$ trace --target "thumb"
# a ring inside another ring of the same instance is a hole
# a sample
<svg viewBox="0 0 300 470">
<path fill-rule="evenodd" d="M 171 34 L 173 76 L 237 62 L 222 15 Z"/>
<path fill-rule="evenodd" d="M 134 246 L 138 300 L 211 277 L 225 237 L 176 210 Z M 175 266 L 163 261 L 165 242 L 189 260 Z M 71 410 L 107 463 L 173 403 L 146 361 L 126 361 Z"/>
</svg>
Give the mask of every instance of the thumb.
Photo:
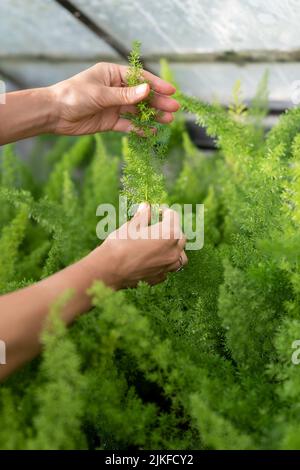
<svg viewBox="0 0 300 470">
<path fill-rule="evenodd" d="M 149 95 L 150 91 L 150 87 L 146 82 L 137 86 L 131 87 L 105 87 L 104 92 L 104 99 L 105 107 L 126 105 L 135 104 L 143 100 Z"/>
<path fill-rule="evenodd" d="M 137 226 L 148 226 L 151 220 L 151 207 L 148 203 L 144 202 L 145 203 L 140 204 L 136 213 L 131 221 L 132 222 Z"/>
</svg>

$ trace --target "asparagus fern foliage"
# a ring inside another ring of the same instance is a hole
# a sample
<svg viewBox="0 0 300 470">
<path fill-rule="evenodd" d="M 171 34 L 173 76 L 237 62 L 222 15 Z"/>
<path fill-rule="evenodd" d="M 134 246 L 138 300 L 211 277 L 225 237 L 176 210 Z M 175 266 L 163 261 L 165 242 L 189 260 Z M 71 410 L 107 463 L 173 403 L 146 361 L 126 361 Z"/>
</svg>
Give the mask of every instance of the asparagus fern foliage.
<svg viewBox="0 0 300 470">
<path fill-rule="evenodd" d="M 155 91 L 151 90 L 149 97 L 136 105 L 137 110 L 137 114 L 128 114 L 125 116 L 131 120 L 133 127 L 126 144 L 125 165 L 123 179 L 123 195 L 127 197 L 130 205 L 145 202 L 160 204 L 165 202 L 166 196 L 164 181 L 160 168 L 160 165 L 165 156 L 166 152 L 168 137 L 168 132 L 165 126 L 157 123 L 158 112 L 151 105 L 151 99 Z M 133 44 L 133 48 L 129 56 L 129 66 L 127 76 L 127 82 L 128 86 L 135 86 L 147 82 L 143 75 L 143 66 L 140 57 L 140 43 L 136 40 Z"/>
<path fill-rule="evenodd" d="M 80 317 L 69 330 L 59 320 L 60 309 L 66 298 L 61 299 L 53 308 L 51 328 L 42 336 L 43 355 L 0 385 L 0 449 L 7 449 L 284 449 L 300 449 L 299 419 L 300 369 L 291 359 L 294 352 L 299 361 L 299 351 L 293 349 L 294 341 L 300 339 L 300 167 L 300 108 L 289 110 L 266 136 L 261 121 L 266 112 L 266 90 L 264 78 L 252 107 L 247 110 L 241 101 L 240 85 L 236 85 L 232 105 L 229 112 L 215 104 L 207 104 L 178 92 L 183 110 L 194 113 L 198 121 L 216 141 L 218 150 L 207 158 L 191 141 L 181 115 L 170 127 L 171 136 L 168 146 L 168 201 L 180 203 L 205 202 L 205 245 L 202 250 L 189 253 L 189 266 L 182 272 L 170 276 L 165 283 L 152 287 L 142 284 L 136 289 L 114 292 L 97 282 L 90 288 L 94 308 Z M 11 146 L 5 148 L 1 159 L 0 288 L 2 293 L 27 285 L 70 263 L 99 244 L 95 234 L 97 204 L 104 202 L 114 202 L 118 199 L 120 163 L 125 161 L 124 191 L 134 201 L 161 201 L 164 188 L 156 168 L 160 153 L 160 131 L 152 135 L 151 128 L 157 126 L 150 101 L 139 105 L 137 115 L 131 117 L 137 129 L 124 142 L 117 134 L 78 138 L 72 146 L 63 138 L 56 144 L 45 167 L 46 183 L 34 178 L 34 166 L 26 169 Z M 138 50 L 136 45 L 131 55 L 128 82 L 133 85 L 144 81 Z M 165 62 L 162 69 L 166 77 L 170 75 Z M 54 166 L 47 177 L 49 161 Z"/>
</svg>

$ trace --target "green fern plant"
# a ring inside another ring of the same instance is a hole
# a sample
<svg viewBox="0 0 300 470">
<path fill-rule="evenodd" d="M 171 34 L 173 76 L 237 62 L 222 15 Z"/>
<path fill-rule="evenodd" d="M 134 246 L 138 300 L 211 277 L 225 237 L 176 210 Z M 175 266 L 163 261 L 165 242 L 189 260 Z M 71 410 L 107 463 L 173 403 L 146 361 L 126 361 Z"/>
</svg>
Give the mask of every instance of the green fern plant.
<svg viewBox="0 0 300 470">
<path fill-rule="evenodd" d="M 151 91 L 149 97 L 136 105 L 137 109 L 137 114 L 130 114 L 125 117 L 130 119 L 135 129 L 130 132 L 128 140 L 123 179 L 123 195 L 127 197 L 130 205 L 139 203 L 143 201 L 151 203 L 161 204 L 165 202 L 166 196 L 163 177 L 159 170 L 159 166 L 165 155 L 167 143 L 167 134 L 163 126 L 157 123 L 156 119 L 157 115 L 157 111 L 151 106 L 151 97 L 153 93 Z M 146 82 L 143 76 L 143 67 L 140 58 L 140 43 L 135 41 L 129 57 L 129 67 L 127 75 L 127 84 L 130 86 L 135 86 Z"/>
<path fill-rule="evenodd" d="M 42 356 L 26 366 L 0 385 L 0 449 L 7 449 L 236 449 L 299 449 L 299 371 L 291 361 L 293 341 L 300 335 L 299 204 L 300 113 L 296 108 L 286 113 L 266 136 L 261 122 L 266 112 L 266 80 L 264 76 L 253 103 L 246 109 L 241 100 L 240 86 L 236 86 L 234 104 L 228 112 L 217 104 L 207 104 L 177 91 L 183 110 L 195 114 L 198 121 L 216 141 L 218 151 L 208 157 L 195 147 L 188 134 L 182 113 L 167 127 L 171 138 L 164 140 L 149 99 L 139 105 L 137 115 L 130 117 L 136 130 L 123 139 L 116 134 L 73 139 L 59 138 L 51 150 L 46 152 L 45 181 L 36 178 L 34 168 L 22 163 L 12 147 L 5 147 L 1 162 L 1 189 L 0 281 L 2 293 L 25 286 L 69 264 L 99 244 L 95 235 L 97 206 L 103 202 L 117 203 L 120 187 L 120 165 L 124 167 L 124 192 L 132 202 L 205 202 L 205 244 L 202 250 L 189 253 L 189 266 L 182 272 L 170 275 L 164 283 L 153 287 L 141 283 L 138 288 L 116 293 L 97 282 L 89 289 L 93 300 L 93 310 L 81 316 L 69 330 L 59 320 L 64 297 L 52 308 L 52 327 L 42 335 Z M 143 83 L 139 46 L 135 45 L 130 57 L 128 85 Z M 173 80 L 166 61 L 162 64 L 164 77 Z M 167 174 L 168 195 L 161 175 Z"/>
</svg>

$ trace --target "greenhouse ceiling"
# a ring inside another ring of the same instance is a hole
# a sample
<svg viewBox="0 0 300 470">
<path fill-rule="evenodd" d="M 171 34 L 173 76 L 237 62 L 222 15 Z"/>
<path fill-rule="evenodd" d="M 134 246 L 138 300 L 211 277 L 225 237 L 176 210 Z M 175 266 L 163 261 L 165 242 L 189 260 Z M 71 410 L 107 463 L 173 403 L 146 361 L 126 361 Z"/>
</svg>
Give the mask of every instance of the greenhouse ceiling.
<svg viewBox="0 0 300 470">
<path fill-rule="evenodd" d="M 184 91 L 210 101 L 216 99 L 225 104 L 230 100 L 233 85 L 237 79 L 241 79 L 244 98 L 249 101 L 253 96 L 258 83 L 264 72 L 268 69 L 271 107 L 280 110 L 293 104 L 300 77 L 300 37 L 299 32 L 300 2 L 295 0 L 182 0 L 0 0 L 0 74 L 5 80 L 9 89 L 47 85 L 68 77 L 99 61 L 124 62 L 134 38 L 142 41 L 144 61 L 148 69 L 158 72 L 160 57 L 168 58 L 177 82 Z"/>
</svg>

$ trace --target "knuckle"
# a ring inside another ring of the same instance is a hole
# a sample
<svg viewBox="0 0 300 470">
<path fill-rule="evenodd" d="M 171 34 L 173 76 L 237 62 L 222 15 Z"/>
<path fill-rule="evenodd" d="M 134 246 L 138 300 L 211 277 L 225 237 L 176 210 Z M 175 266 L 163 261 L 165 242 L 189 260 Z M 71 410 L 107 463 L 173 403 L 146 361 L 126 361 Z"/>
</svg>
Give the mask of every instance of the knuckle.
<svg viewBox="0 0 300 470">
<path fill-rule="evenodd" d="M 167 207 L 164 211 L 164 214 L 169 216 L 170 215 L 174 213 L 174 211 L 172 209 L 168 208 Z"/>
<path fill-rule="evenodd" d="M 182 238 L 182 234 L 181 230 L 179 226 L 175 226 L 177 227 L 174 227 L 173 232 L 173 238 L 177 240 L 181 239 Z"/>
<path fill-rule="evenodd" d="M 181 233 L 180 238 L 179 236 L 179 240 L 180 246 L 182 246 L 184 248 L 186 244 L 187 240 L 186 236 Z"/>
<path fill-rule="evenodd" d="M 184 253 L 182 257 L 183 263 L 185 265 L 187 265 L 189 261 L 187 255 Z"/>
<path fill-rule="evenodd" d="M 97 62 L 92 68 L 97 72 L 99 73 L 103 71 L 105 67 L 108 67 L 109 65 L 108 63 L 102 62 Z"/>
<path fill-rule="evenodd" d="M 131 103 L 131 93 L 130 89 L 123 87 L 125 88 L 120 88 L 119 90 L 121 101 L 126 105 Z"/>
<path fill-rule="evenodd" d="M 168 263 L 166 264 L 173 264 L 177 262 L 178 260 L 178 256 L 177 249 L 175 252 L 175 250 L 171 252 L 168 257 Z"/>
<path fill-rule="evenodd" d="M 172 240 L 174 239 L 175 231 L 173 226 L 171 225 L 168 229 L 169 238 Z"/>
</svg>

